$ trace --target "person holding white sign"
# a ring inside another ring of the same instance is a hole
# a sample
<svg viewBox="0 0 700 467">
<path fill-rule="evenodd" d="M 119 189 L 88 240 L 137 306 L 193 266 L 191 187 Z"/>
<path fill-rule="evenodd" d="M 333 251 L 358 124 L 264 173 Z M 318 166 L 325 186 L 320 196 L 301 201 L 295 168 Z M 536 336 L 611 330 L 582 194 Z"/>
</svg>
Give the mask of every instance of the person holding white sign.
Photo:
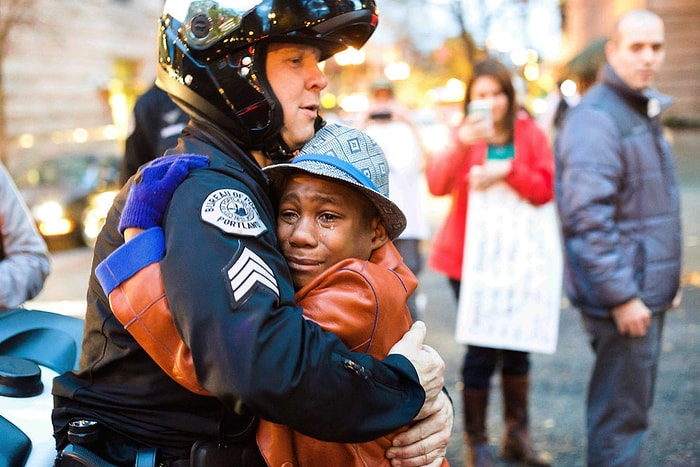
<svg viewBox="0 0 700 467">
<path fill-rule="evenodd" d="M 510 72 L 503 64 L 492 58 L 474 65 L 465 100 L 465 119 L 454 129 L 452 145 L 442 154 L 438 154 L 429 161 L 426 172 L 430 192 L 437 196 L 448 195 L 452 196 L 452 207 L 443 224 L 435 234 L 429 257 L 429 266 L 447 276 L 458 300 L 461 293 L 468 202 L 470 190 L 485 190 L 501 185 L 507 186 L 532 205 L 539 206 L 551 202 L 553 195 L 553 156 L 546 136 L 527 112 L 519 108 Z M 493 465 L 494 461 L 489 449 L 485 423 L 491 377 L 500 365 L 506 429 L 500 452 L 501 457 L 534 465 L 551 465 L 551 455 L 535 448 L 528 436 L 528 401 L 530 364 L 528 352 L 474 345 L 468 345 L 463 368 L 463 399 L 465 440 L 468 448 L 468 465 L 477 466 Z"/>
</svg>

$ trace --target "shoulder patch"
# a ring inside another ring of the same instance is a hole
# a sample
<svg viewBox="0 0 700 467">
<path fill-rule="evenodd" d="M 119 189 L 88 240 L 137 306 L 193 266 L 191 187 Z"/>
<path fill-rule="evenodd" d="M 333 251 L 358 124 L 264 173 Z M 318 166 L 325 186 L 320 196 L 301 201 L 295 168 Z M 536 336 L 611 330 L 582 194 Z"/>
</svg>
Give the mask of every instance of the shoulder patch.
<svg viewBox="0 0 700 467">
<path fill-rule="evenodd" d="M 248 195 L 240 191 L 231 189 L 218 189 L 206 197 L 201 209 L 201 218 L 225 232 L 245 236 L 257 236 L 267 231 L 267 227 L 262 221 L 255 205 Z"/>
</svg>

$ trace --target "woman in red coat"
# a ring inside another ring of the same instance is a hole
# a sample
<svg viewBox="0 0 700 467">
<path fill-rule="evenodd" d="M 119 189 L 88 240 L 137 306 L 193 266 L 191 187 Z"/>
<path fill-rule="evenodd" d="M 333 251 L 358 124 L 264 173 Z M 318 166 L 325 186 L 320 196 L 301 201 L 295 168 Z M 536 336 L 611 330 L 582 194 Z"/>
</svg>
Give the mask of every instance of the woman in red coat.
<svg viewBox="0 0 700 467">
<path fill-rule="evenodd" d="M 444 154 L 437 155 L 429 160 L 426 175 L 430 192 L 435 196 L 451 195 L 452 206 L 443 224 L 434 235 L 428 265 L 448 277 L 456 298 L 459 298 L 466 225 L 469 189 L 485 189 L 498 182 L 505 182 L 522 197 L 534 205 L 541 205 L 553 200 L 553 156 L 545 134 L 525 111 L 519 109 L 509 70 L 497 60 L 488 59 L 474 65 L 473 75 L 467 87 L 465 103 L 465 117 L 461 124 L 453 130 L 453 143 Z M 529 440 L 527 413 L 530 362 L 528 352 L 488 348 L 469 345 L 465 356 L 463 370 L 463 390 L 465 434 L 468 450 L 468 464 L 477 466 L 492 465 L 494 461 L 488 449 L 488 438 L 486 432 L 486 413 L 491 377 L 500 364 L 506 430 L 500 454 L 503 458 L 522 461 L 531 465 L 551 465 L 551 457 L 547 453 L 536 450 Z M 475 101 L 485 101 L 492 111 L 479 114 L 468 110 L 474 107 Z"/>
</svg>

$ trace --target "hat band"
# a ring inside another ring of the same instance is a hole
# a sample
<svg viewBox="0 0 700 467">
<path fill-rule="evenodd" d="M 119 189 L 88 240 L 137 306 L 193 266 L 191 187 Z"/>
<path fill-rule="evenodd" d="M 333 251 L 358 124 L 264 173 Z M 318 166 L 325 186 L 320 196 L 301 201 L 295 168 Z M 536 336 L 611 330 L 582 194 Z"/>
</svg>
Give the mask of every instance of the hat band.
<svg viewBox="0 0 700 467">
<path fill-rule="evenodd" d="M 333 166 L 345 172 L 362 185 L 373 190 L 374 191 L 380 193 L 379 189 L 375 185 L 369 177 L 368 177 L 361 171 L 351 164 L 343 160 L 336 157 L 322 154 L 309 154 L 295 157 L 291 163 L 293 165 L 299 162 L 307 161 L 318 162 Z"/>
</svg>

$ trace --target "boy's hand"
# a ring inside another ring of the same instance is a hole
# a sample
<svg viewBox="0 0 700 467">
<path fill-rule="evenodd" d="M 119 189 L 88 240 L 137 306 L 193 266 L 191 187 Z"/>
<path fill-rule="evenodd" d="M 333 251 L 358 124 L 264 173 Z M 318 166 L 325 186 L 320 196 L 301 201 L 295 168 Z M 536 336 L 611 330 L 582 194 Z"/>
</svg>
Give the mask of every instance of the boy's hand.
<svg viewBox="0 0 700 467">
<path fill-rule="evenodd" d="M 181 155 L 171 155 L 160 157 L 139 169 L 130 188 L 120 220 L 119 231 L 122 235 L 125 229 L 132 227 L 144 229 L 161 225 L 166 208 L 175 190 L 187 176 L 190 170 L 207 166 L 209 162 L 208 157 L 188 154 Z"/>
</svg>

